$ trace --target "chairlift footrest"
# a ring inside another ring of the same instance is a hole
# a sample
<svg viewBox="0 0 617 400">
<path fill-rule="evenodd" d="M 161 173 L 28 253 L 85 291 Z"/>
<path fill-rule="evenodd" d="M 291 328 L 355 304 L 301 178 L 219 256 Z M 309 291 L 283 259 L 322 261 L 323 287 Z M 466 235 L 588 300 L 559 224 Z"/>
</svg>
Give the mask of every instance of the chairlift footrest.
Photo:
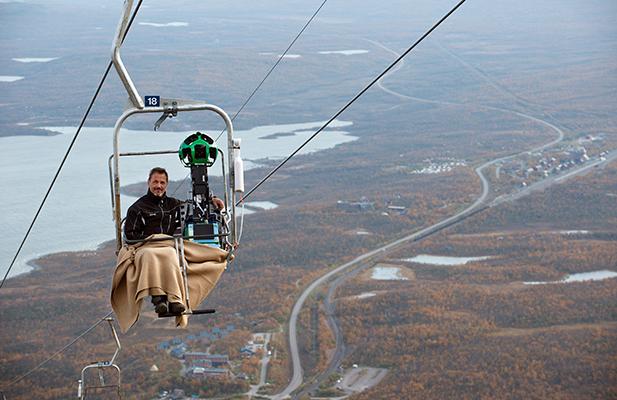
<svg viewBox="0 0 617 400">
<path fill-rule="evenodd" d="M 191 315 L 208 314 L 212 314 L 216 312 L 216 310 L 214 309 L 205 309 L 201 310 L 193 310 L 189 312 L 183 312 L 182 314 L 178 314 L 168 313 L 170 312 L 158 314 L 158 317 L 161 318 L 175 317 L 183 315 Z"/>
<path fill-rule="evenodd" d="M 204 309 L 202 310 L 192 310 L 192 314 L 212 314 L 216 312 L 216 310 L 214 309 Z"/>
</svg>

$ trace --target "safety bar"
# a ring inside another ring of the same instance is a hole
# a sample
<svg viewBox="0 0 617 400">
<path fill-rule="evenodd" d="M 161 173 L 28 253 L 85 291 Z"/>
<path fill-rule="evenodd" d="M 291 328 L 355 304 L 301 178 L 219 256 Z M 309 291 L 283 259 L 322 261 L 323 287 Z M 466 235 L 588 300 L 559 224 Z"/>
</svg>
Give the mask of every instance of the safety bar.
<svg viewBox="0 0 617 400">
<path fill-rule="evenodd" d="M 118 251 L 122 246 L 122 241 L 121 222 L 122 220 L 121 211 L 119 165 L 120 152 L 119 135 L 124 122 L 130 117 L 137 114 L 154 113 L 159 113 L 166 112 L 167 107 L 163 106 L 157 107 L 149 107 L 142 109 L 132 107 L 127 109 L 116 122 L 114 130 L 113 147 L 113 161 L 112 165 L 113 179 L 112 191 L 113 195 L 114 217 L 116 228 L 116 242 Z M 231 120 L 224 110 L 215 105 L 204 103 L 197 103 L 193 104 L 180 104 L 176 106 L 178 112 L 189 111 L 211 111 L 219 115 L 224 121 L 226 125 L 228 148 L 228 160 L 232 159 L 233 146 L 232 142 L 233 138 L 233 128 Z M 227 192 L 229 189 L 229 203 L 225 205 L 228 210 L 231 209 L 232 220 L 231 221 L 230 232 L 232 239 L 232 247 L 237 244 L 236 221 L 237 218 L 235 205 L 236 201 L 236 194 L 233 189 L 233 185 L 235 178 L 235 171 L 233 167 L 233 163 L 229 161 L 229 176 L 225 181 L 225 197 L 228 197 Z"/>
</svg>

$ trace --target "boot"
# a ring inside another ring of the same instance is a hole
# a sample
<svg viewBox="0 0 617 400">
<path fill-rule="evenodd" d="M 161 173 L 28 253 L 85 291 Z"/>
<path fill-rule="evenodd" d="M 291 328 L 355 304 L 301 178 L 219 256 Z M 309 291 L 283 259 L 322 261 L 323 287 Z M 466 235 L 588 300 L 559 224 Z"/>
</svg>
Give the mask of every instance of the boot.
<svg viewBox="0 0 617 400">
<path fill-rule="evenodd" d="M 171 302 L 173 303 L 169 303 L 169 313 L 176 316 L 180 315 L 186 310 L 185 306 L 181 303 L 177 302 Z"/>
<path fill-rule="evenodd" d="M 168 313 L 167 296 L 163 295 L 158 295 L 160 296 L 152 296 L 152 302 L 155 307 L 155 312 L 159 315 Z"/>
</svg>

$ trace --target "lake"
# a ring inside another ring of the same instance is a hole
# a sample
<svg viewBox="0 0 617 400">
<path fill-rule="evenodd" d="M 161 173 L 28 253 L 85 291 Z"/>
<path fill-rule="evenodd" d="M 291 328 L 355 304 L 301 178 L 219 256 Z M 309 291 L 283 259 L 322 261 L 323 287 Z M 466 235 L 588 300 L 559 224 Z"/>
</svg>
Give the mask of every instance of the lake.
<svg viewBox="0 0 617 400">
<path fill-rule="evenodd" d="M 421 254 L 411 258 L 404 259 L 403 261 L 412 262 L 422 264 L 436 265 L 449 266 L 464 265 L 470 262 L 476 261 L 480 261 L 492 258 L 488 256 L 470 257 L 460 257 L 442 256 Z"/>
<path fill-rule="evenodd" d="M 185 27 L 189 25 L 187 22 L 179 22 L 175 21 L 175 22 L 164 23 L 144 22 L 139 22 L 139 25 L 145 26 L 156 27 Z"/>
<path fill-rule="evenodd" d="M 24 77 L 20 76 L 14 76 L 0 75 L 0 82 L 15 82 L 24 79 Z"/>
<path fill-rule="evenodd" d="M 361 49 L 357 49 L 355 50 L 348 50 L 328 51 L 320 51 L 317 53 L 324 55 L 338 54 L 339 55 L 354 55 L 365 54 L 369 52 L 368 50 Z"/>
<path fill-rule="evenodd" d="M 552 281 L 542 282 L 538 281 L 532 282 L 524 282 L 524 284 L 529 285 L 539 285 L 546 284 L 567 283 L 577 282 L 592 281 L 598 281 L 611 278 L 617 278 L 617 272 L 609 270 L 600 270 L 598 271 L 589 272 L 581 273 L 577 273 L 568 275 L 564 278 L 558 281 Z"/>
<path fill-rule="evenodd" d="M 37 57 L 32 57 L 28 58 L 12 58 L 13 61 L 23 63 L 45 63 L 53 61 L 58 59 L 58 57 L 47 58 Z"/>
<path fill-rule="evenodd" d="M 277 204 L 269 201 L 248 201 L 250 202 L 245 202 L 245 206 L 253 209 L 270 210 L 277 208 L 278 206 Z"/>
<path fill-rule="evenodd" d="M 94 249 L 101 243 L 115 238 L 112 215 L 107 160 L 112 151 L 113 128 L 89 128 L 83 130 L 23 249 L 19 258 L 11 272 L 11 276 L 31 270 L 26 262 L 43 255 L 56 252 Z M 0 272 L 5 273 L 46 191 L 75 131 L 75 127 L 48 127 L 62 134 L 53 136 L 16 136 L 0 137 L 0 166 L 5 173 L 4 195 L 1 201 L 3 212 L 2 220 L 6 234 L 0 238 Z M 323 125 L 324 121 L 262 126 L 234 133 L 242 139 L 242 155 L 245 160 L 280 159 L 286 156 Z M 176 155 L 164 156 L 129 158 L 121 159 L 120 170 L 123 185 L 146 181 L 149 168 L 157 165 L 167 168 L 172 180 L 182 180 L 189 171 L 181 165 Z M 192 132 L 163 132 L 124 130 L 121 136 L 121 151 L 176 150 L 183 139 Z M 302 150 L 300 155 L 326 149 L 358 139 L 341 128 L 351 127 L 352 122 L 335 120 L 330 127 Z M 123 214 L 134 199 L 122 195 Z M 257 203 L 257 207 L 263 210 L 274 207 L 267 203 Z M 215 168 L 211 175 L 218 173 L 221 169 Z M 227 148 L 224 139 L 221 148 Z M 245 229 L 250 229 L 250 224 L 245 224 Z"/>
<path fill-rule="evenodd" d="M 376 280 L 409 280 L 405 277 L 400 274 L 400 268 L 394 267 L 376 267 L 372 269 L 371 279 Z"/>
</svg>

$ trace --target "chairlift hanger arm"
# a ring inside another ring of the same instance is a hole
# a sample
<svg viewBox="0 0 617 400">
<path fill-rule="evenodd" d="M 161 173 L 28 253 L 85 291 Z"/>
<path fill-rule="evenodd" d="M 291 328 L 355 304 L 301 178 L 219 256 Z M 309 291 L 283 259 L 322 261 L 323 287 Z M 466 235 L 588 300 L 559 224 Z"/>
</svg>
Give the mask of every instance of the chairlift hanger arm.
<svg viewBox="0 0 617 400">
<path fill-rule="evenodd" d="M 120 49 L 123 43 L 123 38 L 128 26 L 130 12 L 133 5 L 133 0 L 124 0 L 124 7 L 122 16 L 118 25 L 112 49 L 112 61 L 117 72 L 124 86 L 128 93 L 131 102 L 133 106 L 139 109 L 143 109 L 145 105 L 134 84 L 121 58 Z"/>
</svg>

